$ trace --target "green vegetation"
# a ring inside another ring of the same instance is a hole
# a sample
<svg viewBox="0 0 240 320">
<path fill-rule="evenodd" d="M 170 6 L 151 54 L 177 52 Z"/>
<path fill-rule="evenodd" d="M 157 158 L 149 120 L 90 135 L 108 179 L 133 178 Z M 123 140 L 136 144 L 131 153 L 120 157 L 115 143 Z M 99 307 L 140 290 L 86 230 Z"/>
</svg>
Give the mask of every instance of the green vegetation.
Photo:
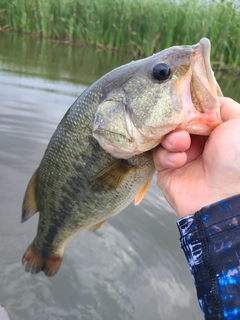
<svg viewBox="0 0 240 320">
<path fill-rule="evenodd" d="M 79 43 L 95 44 L 104 48 L 119 49 L 134 53 L 140 56 L 149 55 L 166 47 L 178 44 L 192 44 L 199 41 L 201 37 L 206 36 L 212 41 L 212 59 L 221 66 L 228 64 L 235 68 L 240 65 L 240 1 L 196 0 L 50 0 L 0 0 L 0 28 L 25 33 L 30 33 L 45 37 Z"/>
</svg>

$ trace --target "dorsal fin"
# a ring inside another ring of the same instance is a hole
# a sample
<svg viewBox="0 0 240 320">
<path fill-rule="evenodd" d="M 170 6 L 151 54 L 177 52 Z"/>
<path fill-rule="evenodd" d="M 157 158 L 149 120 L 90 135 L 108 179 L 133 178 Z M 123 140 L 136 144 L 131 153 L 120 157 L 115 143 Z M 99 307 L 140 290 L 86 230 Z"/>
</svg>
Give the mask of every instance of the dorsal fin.
<svg viewBox="0 0 240 320">
<path fill-rule="evenodd" d="M 138 193 L 135 198 L 134 204 L 135 204 L 136 207 L 139 203 L 140 205 L 140 203 L 144 197 L 150 185 L 152 178 L 152 176 L 144 185 Z"/>
<path fill-rule="evenodd" d="M 25 194 L 22 207 L 22 217 L 21 222 L 25 222 L 26 221 L 36 213 L 40 210 L 38 210 L 36 195 L 36 189 L 38 177 L 38 169 L 37 169 L 32 176 L 28 184 Z"/>
<path fill-rule="evenodd" d="M 123 182 L 125 178 L 131 171 L 135 169 L 135 166 L 128 163 L 128 162 L 129 161 L 120 159 L 118 160 L 117 160 L 112 164 L 106 168 L 100 171 L 89 183 L 91 187 L 94 191 L 99 191 L 106 190 L 104 191 L 112 190 L 116 190 Z"/>
</svg>

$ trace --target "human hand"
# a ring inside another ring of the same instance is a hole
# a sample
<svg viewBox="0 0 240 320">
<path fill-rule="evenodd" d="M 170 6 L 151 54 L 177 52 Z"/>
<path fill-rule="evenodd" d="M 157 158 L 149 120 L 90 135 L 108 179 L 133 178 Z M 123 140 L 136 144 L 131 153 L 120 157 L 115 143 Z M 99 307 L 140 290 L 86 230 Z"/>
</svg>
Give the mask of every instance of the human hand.
<svg viewBox="0 0 240 320">
<path fill-rule="evenodd" d="M 153 154 L 155 166 L 158 173 L 157 180 L 157 184 L 162 190 L 165 197 L 169 203 L 177 213 L 179 217 L 183 217 L 187 215 L 192 214 L 201 209 L 202 207 L 236 194 L 240 193 L 240 104 L 229 98 L 219 98 L 220 104 L 220 111 L 223 123 L 213 130 L 209 137 L 195 136 L 190 137 L 188 133 L 182 130 L 174 131 L 165 136 L 161 145 L 154 150 Z"/>
</svg>

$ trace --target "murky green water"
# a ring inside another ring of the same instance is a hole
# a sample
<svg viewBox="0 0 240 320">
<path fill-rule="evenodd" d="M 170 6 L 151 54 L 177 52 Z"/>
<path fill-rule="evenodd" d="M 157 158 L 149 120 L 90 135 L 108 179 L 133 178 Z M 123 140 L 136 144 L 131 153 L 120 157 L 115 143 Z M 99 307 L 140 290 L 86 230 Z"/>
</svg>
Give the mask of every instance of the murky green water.
<svg viewBox="0 0 240 320">
<path fill-rule="evenodd" d="M 131 205 L 120 214 L 108 220 L 100 230 L 94 233 L 84 231 L 75 236 L 67 245 L 63 262 L 58 274 L 52 278 L 47 278 L 43 273 L 32 275 L 25 272 L 21 264 L 21 258 L 36 232 L 38 216 L 34 217 L 24 224 L 20 224 L 22 198 L 29 178 L 38 165 L 49 140 L 57 125 L 67 109 L 87 86 L 109 70 L 124 63 L 131 61 L 132 57 L 124 54 L 112 53 L 76 46 L 0 33 L 0 215 L 0 302 L 8 311 L 12 320 L 73 320 L 77 319 L 92 320 L 181 320 L 203 319 L 197 302 L 191 277 L 178 241 L 178 232 L 175 224 L 176 216 L 166 203 L 154 181 L 141 205 L 137 207 Z M 240 101 L 240 80 L 227 77 L 219 80 L 225 94 Z"/>
</svg>

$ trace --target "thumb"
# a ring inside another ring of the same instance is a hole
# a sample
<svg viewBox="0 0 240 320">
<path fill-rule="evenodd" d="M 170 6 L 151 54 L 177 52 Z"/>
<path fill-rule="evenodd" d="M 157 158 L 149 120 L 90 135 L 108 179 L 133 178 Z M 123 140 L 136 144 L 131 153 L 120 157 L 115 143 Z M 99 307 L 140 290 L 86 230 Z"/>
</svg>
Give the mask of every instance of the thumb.
<svg viewBox="0 0 240 320">
<path fill-rule="evenodd" d="M 223 122 L 234 119 L 240 119 L 240 104 L 233 100 L 234 99 L 223 97 L 219 97 L 220 107 L 220 112 Z"/>
</svg>

